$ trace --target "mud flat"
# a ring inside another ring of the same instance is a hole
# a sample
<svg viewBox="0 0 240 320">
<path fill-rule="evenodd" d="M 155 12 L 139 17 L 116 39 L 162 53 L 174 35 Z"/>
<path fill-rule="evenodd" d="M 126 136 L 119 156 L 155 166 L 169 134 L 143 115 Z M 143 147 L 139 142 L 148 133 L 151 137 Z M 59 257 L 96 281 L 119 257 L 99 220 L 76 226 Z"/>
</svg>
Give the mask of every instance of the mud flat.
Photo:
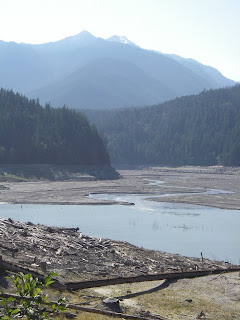
<svg viewBox="0 0 240 320">
<path fill-rule="evenodd" d="M 87 204 L 91 205 L 98 204 L 116 204 L 116 202 L 100 200 L 85 197 L 90 193 L 140 194 L 144 194 L 154 201 L 160 201 L 203 205 L 228 209 L 240 209 L 240 168 L 233 168 L 217 166 L 215 167 L 179 167 L 175 168 L 163 167 L 155 167 L 143 168 L 132 170 L 118 170 L 122 178 L 113 180 L 98 180 L 91 175 L 79 174 L 77 179 L 71 179 L 52 181 L 47 180 L 15 181 L 4 181 L 0 182 L 0 202 L 14 203 L 45 204 Z M 202 194 L 210 189 L 214 189 L 226 191 L 225 193 L 213 194 Z M 154 181 L 162 181 L 163 183 L 152 185 L 149 180 Z"/>
</svg>

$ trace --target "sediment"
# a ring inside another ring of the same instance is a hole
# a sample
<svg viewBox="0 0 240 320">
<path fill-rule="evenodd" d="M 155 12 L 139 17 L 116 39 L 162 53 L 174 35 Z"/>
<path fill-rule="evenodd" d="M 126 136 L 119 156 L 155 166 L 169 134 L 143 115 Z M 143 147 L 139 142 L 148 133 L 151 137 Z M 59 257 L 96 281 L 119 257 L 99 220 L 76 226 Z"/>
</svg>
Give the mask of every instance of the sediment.
<svg viewBox="0 0 240 320">
<path fill-rule="evenodd" d="M 78 177 L 70 179 L 54 180 L 49 180 L 13 181 L 9 177 L 5 176 L 6 181 L 1 181 L 0 192 L 0 202 L 24 204 L 73 204 L 77 205 L 112 204 L 124 204 L 119 202 L 101 200 L 85 197 L 90 193 L 136 194 L 145 195 L 154 201 L 169 202 L 203 205 L 227 209 L 240 209 L 240 168 L 229 168 L 217 166 L 218 167 L 179 167 L 175 168 L 163 167 L 138 168 L 134 170 L 118 170 L 117 177 L 121 177 L 120 179 L 100 180 L 93 176 L 87 175 L 79 172 Z M 229 192 L 220 194 L 202 194 L 208 189 L 219 189 Z M 164 182 L 159 185 L 151 185 L 150 180 L 160 180 Z M 150 197 L 154 195 L 154 199 Z"/>
</svg>

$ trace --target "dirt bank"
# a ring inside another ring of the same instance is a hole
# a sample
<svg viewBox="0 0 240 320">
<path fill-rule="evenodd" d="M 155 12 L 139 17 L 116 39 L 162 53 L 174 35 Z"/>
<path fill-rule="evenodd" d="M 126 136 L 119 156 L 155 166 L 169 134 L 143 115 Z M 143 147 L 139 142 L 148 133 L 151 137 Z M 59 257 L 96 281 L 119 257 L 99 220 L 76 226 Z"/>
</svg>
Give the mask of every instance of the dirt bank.
<svg viewBox="0 0 240 320">
<path fill-rule="evenodd" d="M 36 181 L 40 180 L 61 181 L 66 180 L 83 181 L 88 180 L 86 181 L 105 180 L 118 179 L 119 177 L 118 173 L 109 165 L 62 165 L 40 164 L 0 164 L 0 182 L 5 181 L 11 181 L 15 182 L 26 181 Z"/>
</svg>

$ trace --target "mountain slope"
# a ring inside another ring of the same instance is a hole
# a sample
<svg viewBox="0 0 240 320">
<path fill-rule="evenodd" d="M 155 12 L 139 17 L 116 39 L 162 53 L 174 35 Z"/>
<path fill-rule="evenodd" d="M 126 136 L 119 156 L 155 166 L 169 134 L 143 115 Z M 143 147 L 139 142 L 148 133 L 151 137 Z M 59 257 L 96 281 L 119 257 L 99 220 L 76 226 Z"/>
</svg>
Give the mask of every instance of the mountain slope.
<svg viewBox="0 0 240 320">
<path fill-rule="evenodd" d="M 240 85 L 228 88 L 205 91 L 197 95 L 188 96 L 175 99 L 162 104 L 150 107 L 126 109 L 114 111 L 84 111 L 90 121 L 95 124 L 99 131 L 105 136 L 112 163 L 123 164 L 186 165 L 214 165 L 221 164 L 233 166 L 240 166 Z"/>
<path fill-rule="evenodd" d="M 109 164 L 109 157 L 104 144 L 99 136 L 95 127 L 90 126 L 86 118 L 81 114 L 66 108 L 53 109 L 48 105 L 44 108 L 37 102 L 33 100 L 29 100 L 25 97 L 0 88 L 0 163 L 30 163 L 65 164 L 86 164 L 90 165 Z"/>
<path fill-rule="evenodd" d="M 0 87 L 11 89 L 22 92 L 26 92 L 37 88 L 52 79 L 52 70 L 48 66 L 44 59 L 39 53 L 35 51 L 33 47 L 28 45 L 18 44 L 13 42 L 7 43 L 0 41 Z"/>
<path fill-rule="evenodd" d="M 212 83 L 213 81 L 215 82 L 215 86 L 214 88 L 222 87 L 226 86 L 226 82 L 225 79 L 221 73 L 217 70 L 210 66 L 207 66 L 202 64 L 195 60 L 191 59 L 184 58 L 176 55 L 168 55 L 185 66 L 198 75 L 206 80 L 210 79 L 211 78 Z M 230 82 L 229 81 L 229 85 L 233 85 L 234 81 Z"/>
<path fill-rule="evenodd" d="M 132 100 L 130 96 L 128 106 L 150 104 L 159 102 L 179 96 L 197 93 L 205 88 L 211 88 L 211 80 L 205 80 L 197 75 L 191 70 L 185 67 L 178 62 L 166 56 L 145 50 L 136 47 L 115 42 L 106 42 L 99 40 L 93 44 L 76 49 L 70 59 L 59 61 L 60 66 L 59 70 L 66 68 L 66 63 L 69 71 L 74 69 L 77 64 L 76 59 L 81 68 L 94 62 L 94 61 L 100 58 L 108 59 L 116 62 L 116 66 L 111 65 L 114 69 L 118 68 L 118 61 L 121 60 L 133 64 L 143 72 L 147 76 L 156 81 L 160 81 L 163 85 L 159 92 L 156 100 L 154 96 L 152 98 L 132 104 Z M 71 106 L 71 97 L 78 95 L 76 91 L 67 89 L 70 76 L 75 76 L 74 71 L 70 74 L 66 72 L 66 76 L 61 81 L 61 85 L 58 89 L 59 80 L 53 83 L 53 87 L 62 95 L 61 90 L 65 80 L 66 93 L 71 90 L 71 95 L 64 95 L 64 102 Z M 44 95 L 44 90 L 36 91 L 31 94 L 32 97 L 40 97 L 40 101 L 54 101 L 54 96 L 48 95 L 48 100 L 41 99 Z M 112 98 L 110 101 L 106 95 L 104 103 L 94 108 L 108 108 L 112 103 Z M 87 93 L 82 93 L 87 96 L 86 100 L 92 96 L 99 96 L 98 89 L 96 90 L 87 90 Z M 130 85 L 128 92 L 125 87 L 119 86 L 119 92 L 127 98 L 131 88 Z M 172 93 L 167 99 L 162 94 L 166 87 L 170 89 Z M 142 85 L 148 90 L 151 90 L 152 81 L 149 83 L 144 82 Z M 88 88 L 94 87 L 95 78 L 89 79 Z M 117 103 L 119 97 L 119 93 L 115 98 Z M 126 75 L 130 72 L 125 68 Z M 104 78 L 99 81 L 104 84 Z M 140 94 L 138 101 L 142 98 Z M 105 83 L 106 88 L 109 83 Z M 215 89 L 215 82 L 213 86 Z M 90 105 L 86 107 L 92 107 Z"/>
<path fill-rule="evenodd" d="M 115 36 L 107 40 L 95 37 L 85 30 L 79 34 L 59 41 L 37 45 L 21 44 L 0 42 L 0 65 L 1 69 L 0 80 L 0 86 L 16 90 L 34 98 L 40 98 L 41 102 L 54 101 L 61 105 L 65 103 L 71 107 L 71 102 L 79 99 L 79 89 L 81 93 L 81 99 L 84 105 L 91 101 L 93 96 L 102 96 L 99 106 L 92 102 L 96 108 L 103 108 L 115 106 L 123 106 L 140 105 L 156 103 L 179 96 L 197 93 L 205 89 L 234 85 L 233 81 L 224 77 L 213 68 L 208 68 L 198 63 L 197 67 L 185 60 L 174 56 L 161 54 L 148 50 L 141 49 L 124 37 Z M 116 77 L 121 77 L 115 80 L 119 90 L 114 89 L 114 84 L 107 89 L 109 85 L 109 77 L 103 71 L 102 79 L 98 69 L 93 72 L 91 65 L 96 67 L 96 62 L 102 59 L 109 60 Z M 119 72 L 115 72 L 119 67 L 120 59 L 125 65 L 124 70 L 126 78 L 131 79 L 130 83 L 124 82 Z M 92 78 L 88 76 L 88 80 L 84 90 L 80 90 L 84 85 L 82 80 L 86 75 L 85 67 L 91 69 Z M 142 74 L 136 85 L 136 90 L 132 92 L 133 85 L 141 72 Z M 94 75 L 98 78 L 103 90 L 96 86 Z M 128 63 L 135 66 L 136 75 L 133 74 L 133 67 L 126 68 Z M 145 96 L 142 92 L 140 88 L 144 88 Z M 79 79 L 81 85 L 75 82 Z M 154 90 L 158 86 L 158 93 Z M 87 107 L 93 107 L 90 103 Z M 121 95 L 125 99 L 120 99 Z M 63 87 L 65 92 L 63 96 Z"/>
<path fill-rule="evenodd" d="M 161 82 L 150 77 L 134 64 L 123 60 L 111 59 L 101 58 L 103 59 L 97 59 L 86 65 L 82 68 L 53 85 L 38 91 L 38 95 L 45 101 L 50 101 L 55 106 L 67 104 L 76 109 L 89 108 L 97 109 L 106 108 L 117 108 L 132 105 L 144 105 L 150 102 L 153 104 L 158 103 L 160 99 L 163 101 L 170 99 L 175 93 Z"/>
</svg>

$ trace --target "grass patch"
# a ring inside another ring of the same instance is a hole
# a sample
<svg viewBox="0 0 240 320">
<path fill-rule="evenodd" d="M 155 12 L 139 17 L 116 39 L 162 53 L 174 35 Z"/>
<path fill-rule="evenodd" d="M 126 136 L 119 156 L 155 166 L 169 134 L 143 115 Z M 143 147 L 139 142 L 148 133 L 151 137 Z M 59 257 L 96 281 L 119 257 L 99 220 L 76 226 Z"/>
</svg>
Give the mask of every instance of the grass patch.
<svg viewBox="0 0 240 320">
<path fill-rule="evenodd" d="M 25 177 L 3 172 L 5 173 L 1 173 L 0 176 L 0 182 L 13 181 L 18 181 L 16 182 L 20 181 L 19 182 L 28 180 L 30 179 L 25 178 Z"/>
</svg>

